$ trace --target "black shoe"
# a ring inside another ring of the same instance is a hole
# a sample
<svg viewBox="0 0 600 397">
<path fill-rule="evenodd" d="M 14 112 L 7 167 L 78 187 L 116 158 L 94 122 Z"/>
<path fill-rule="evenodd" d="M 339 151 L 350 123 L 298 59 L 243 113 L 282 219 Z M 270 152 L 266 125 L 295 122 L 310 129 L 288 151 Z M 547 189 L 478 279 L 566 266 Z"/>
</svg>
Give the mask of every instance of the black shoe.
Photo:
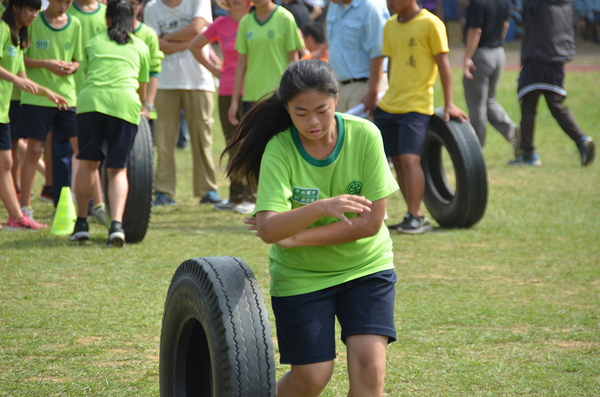
<svg viewBox="0 0 600 397">
<path fill-rule="evenodd" d="M 86 218 L 80 218 L 78 217 L 75 224 L 74 230 L 69 239 L 71 241 L 85 241 L 89 240 L 90 236 L 89 231 L 89 227 Z"/>
<path fill-rule="evenodd" d="M 426 217 L 415 217 L 408 212 L 401 223 L 394 225 L 388 227 L 388 229 L 401 233 L 410 234 L 419 234 L 433 230 L 432 226 Z"/>
<path fill-rule="evenodd" d="M 120 248 L 123 247 L 125 240 L 125 233 L 121 222 L 116 221 L 112 221 L 111 226 L 109 230 L 109 234 L 108 247 L 116 247 Z"/>
</svg>

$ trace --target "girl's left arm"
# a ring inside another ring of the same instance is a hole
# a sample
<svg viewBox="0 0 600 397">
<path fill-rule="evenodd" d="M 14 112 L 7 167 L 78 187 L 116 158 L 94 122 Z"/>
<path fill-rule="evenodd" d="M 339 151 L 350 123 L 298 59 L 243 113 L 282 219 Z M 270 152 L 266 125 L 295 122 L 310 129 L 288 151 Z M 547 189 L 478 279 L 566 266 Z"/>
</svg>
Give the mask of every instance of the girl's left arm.
<svg viewBox="0 0 600 397">
<path fill-rule="evenodd" d="M 47 88 L 36 83 L 28 79 L 27 78 L 25 71 L 17 73 L 17 76 L 31 83 L 35 86 L 36 90 L 32 91 L 26 90 L 29 92 L 39 96 L 45 97 L 57 105 L 59 110 L 64 109 L 68 109 L 69 105 L 66 99 Z M 23 88 L 19 87 L 23 90 Z"/>
<path fill-rule="evenodd" d="M 143 82 L 145 83 L 140 82 L 139 86 L 138 91 L 137 91 L 141 101 L 143 105 L 143 103 L 147 102 L 147 91 L 148 83 Z"/>
<path fill-rule="evenodd" d="M 470 120 L 465 112 L 454 104 L 453 99 L 453 94 L 452 75 L 451 68 L 447 52 L 443 52 L 434 56 L 439 69 L 440 78 L 443 89 L 445 102 L 444 113 L 446 123 L 452 118 L 458 119 L 462 122 Z"/>
</svg>

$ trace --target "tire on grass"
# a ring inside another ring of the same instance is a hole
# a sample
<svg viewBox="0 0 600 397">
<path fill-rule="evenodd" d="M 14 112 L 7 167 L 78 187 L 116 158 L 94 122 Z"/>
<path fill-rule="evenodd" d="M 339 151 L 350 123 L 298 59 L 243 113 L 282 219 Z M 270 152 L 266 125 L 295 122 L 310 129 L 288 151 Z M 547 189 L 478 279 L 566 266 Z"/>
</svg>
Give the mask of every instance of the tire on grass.
<svg viewBox="0 0 600 397">
<path fill-rule="evenodd" d="M 273 342 L 267 311 L 259 286 L 252 271 L 245 262 L 238 258 L 228 257 L 208 257 L 187 260 L 180 265 L 173 276 L 165 302 L 160 347 L 159 381 L 161 397 L 213 396 L 218 397 L 274 397 L 276 393 L 276 379 Z"/>
<path fill-rule="evenodd" d="M 153 155 L 151 130 L 147 119 L 142 116 L 130 155 L 127 170 L 127 174 L 129 185 L 128 195 L 122 222 L 125 233 L 125 239 L 126 243 L 136 243 L 143 240 L 146 234 L 148 227 L 150 218 L 152 203 L 153 181 Z M 107 224 L 110 228 L 110 209 L 108 185 L 106 169 L 104 167 L 103 172 L 103 180 L 104 196 L 106 203 Z"/>
<path fill-rule="evenodd" d="M 488 187 L 486 165 L 478 138 L 469 122 L 462 123 L 456 120 L 444 121 L 443 109 L 437 109 L 431 118 L 428 132 L 426 136 L 421 161 L 425 179 L 424 203 L 434 219 L 444 228 L 467 228 L 477 223 L 483 216 L 487 205 Z M 455 181 L 455 189 L 449 182 L 444 168 L 442 152 L 443 147 L 448 153 L 454 169 Z"/>
</svg>

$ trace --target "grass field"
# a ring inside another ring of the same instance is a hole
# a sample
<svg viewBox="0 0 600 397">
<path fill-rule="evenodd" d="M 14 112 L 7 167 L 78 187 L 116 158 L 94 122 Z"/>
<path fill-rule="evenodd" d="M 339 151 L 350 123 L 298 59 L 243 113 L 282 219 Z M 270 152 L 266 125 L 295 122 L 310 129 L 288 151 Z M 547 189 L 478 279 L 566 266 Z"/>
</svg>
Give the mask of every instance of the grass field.
<svg viewBox="0 0 600 397">
<path fill-rule="evenodd" d="M 513 168 L 506 165 L 511 156 L 511 147 L 490 127 L 484 153 L 488 168 L 489 198 L 486 214 L 480 223 L 467 230 L 437 230 L 422 236 L 393 235 L 396 273 L 396 321 L 399 341 L 389 346 L 385 396 L 600 396 L 600 163 L 582 169 L 576 147 L 559 128 L 542 101 L 539 108 L 536 142 L 543 165 L 538 168 Z M 106 248 L 106 229 L 92 222 L 92 241 L 82 245 L 71 245 L 66 239 L 45 232 L 0 232 L 0 396 L 158 396 L 158 357 L 163 306 L 170 280 L 179 263 L 191 257 L 228 255 L 241 257 L 252 267 L 268 301 L 267 246 L 244 228 L 241 215 L 215 212 L 190 195 L 190 151 L 178 151 L 178 206 L 154 210 L 146 240 L 120 250 Z M 600 142 L 597 86 L 600 73 L 569 73 L 566 83 L 569 104 L 585 132 Z M 515 90 L 517 72 L 506 72 L 498 97 L 514 120 L 520 119 Z M 344 396 L 347 390 L 344 346 L 339 342 L 335 374 L 324 396 Z M 406 209 L 398 193 L 388 200 L 389 221 L 399 222 Z M 33 202 L 37 220 L 50 224 L 51 206 L 37 200 Z M 460 70 L 455 70 L 455 101 L 464 108 Z M 224 145 L 217 120 L 215 124 L 215 157 Z M 219 193 L 226 197 L 228 184 L 220 172 Z M 439 85 L 436 90 L 436 104 L 442 105 Z M 278 365 L 278 376 L 288 369 Z M 42 181 L 37 178 L 36 194 Z"/>
</svg>

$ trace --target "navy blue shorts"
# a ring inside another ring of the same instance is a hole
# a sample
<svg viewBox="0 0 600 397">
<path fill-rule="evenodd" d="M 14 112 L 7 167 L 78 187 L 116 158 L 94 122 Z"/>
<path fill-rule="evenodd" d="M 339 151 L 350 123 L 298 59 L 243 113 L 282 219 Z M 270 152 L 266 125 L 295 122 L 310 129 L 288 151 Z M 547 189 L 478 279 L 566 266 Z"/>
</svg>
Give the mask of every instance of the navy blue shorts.
<svg viewBox="0 0 600 397">
<path fill-rule="evenodd" d="M 137 125 L 128 122 L 122 119 L 97 112 L 89 112 L 77 115 L 77 130 L 79 153 L 77 158 L 81 160 L 98 161 L 106 160 L 105 164 L 107 168 L 126 168 L 128 163 L 129 155 L 138 129 Z"/>
<path fill-rule="evenodd" d="M 421 155 L 431 116 L 419 113 L 413 112 L 402 114 L 394 114 L 388 113 L 377 107 L 374 113 L 374 123 L 381 130 L 386 156 L 393 157 L 404 154 L 412 154 Z"/>
<path fill-rule="evenodd" d="M 20 138 L 16 135 L 16 129 L 18 117 L 20 106 L 20 101 L 10 101 L 9 115 L 10 125 L 11 139 L 16 140 Z"/>
<path fill-rule="evenodd" d="M 59 110 L 58 108 L 21 104 L 19 109 L 16 135 L 20 138 L 34 139 L 40 141 L 45 142 L 48 132 L 52 132 L 57 143 L 62 143 L 72 138 L 76 137 L 76 112 L 74 107 L 64 110 Z"/>
<path fill-rule="evenodd" d="M 12 149 L 12 145 L 10 127 L 10 123 L 5 124 L 1 123 L 0 124 L 0 150 L 10 150 Z"/>
<path fill-rule="evenodd" d="M 294 296 L 270 298 L 275 317 L 281 364 L 303 365 L 327 361 L 335 359 L 335 319 L 336 315 L 341 326 L 341 338 L 344 343 L 348 336 L 364 334 L 382 335 L 388 337 L 388 344 L 396 340 L 394 316 L 394 307 L 396 275 L 394 270 L 386 270 L 319 291 Z"/>
</svg>

